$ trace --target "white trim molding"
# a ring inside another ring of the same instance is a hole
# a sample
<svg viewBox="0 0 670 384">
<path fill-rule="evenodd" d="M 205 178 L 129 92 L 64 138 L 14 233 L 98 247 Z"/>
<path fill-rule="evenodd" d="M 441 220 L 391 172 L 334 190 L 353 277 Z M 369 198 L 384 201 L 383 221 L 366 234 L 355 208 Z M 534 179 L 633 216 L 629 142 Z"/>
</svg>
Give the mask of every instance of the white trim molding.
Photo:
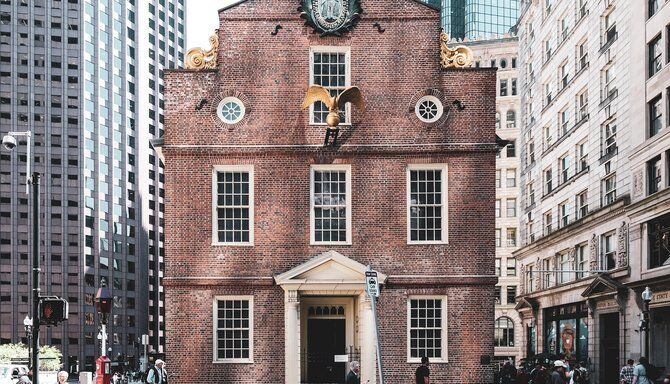
<svg viewBox="0 0 670 384">
<path fill-rule="evenodd" d="M 212 323 L 213 363 L 253 363 L 254 361 L 253 357 L 254 337 L 254 315 L 253 295 L 238 295 L 236 296 L 214 296 L 212 304 Z M 218 334 L 217 336 L 218 320 L 218 301 L 233 300 L 248 301 L 249 305 L 248 309 L 249 311 L 249 358 L 222 358 L 224 359 L 217 358 L 217 354 L 218 350 L 217 346 Z"/>
<path fill-rule="evenodd" d="M 212 246 L 254 246 L 254 165 L 214 165 L 212 172 L 212 214 L 211 218 L 212 238 Z M 249 240 L 245 242 L 220 242 L 218 239 L 218 225 L 217 200 L 218 196 L 217 191 L 217 174 L 220 172 L 245 172 L 249 174 L 249 199 L 248 203 L 249 215 Z"/>
<path fill-rule="evenodd" d="M 437 164 L 408 164 L 406 171 L 406 227 L 407 244 L 416 244 L 420 245 L 431 244 L 448 244 L 448 216 L 449 212 L 448 207 L 448 167 L 446 163 L 441 163 Z M 441 240 L 411 240 L 411 171 L 418 171 L 421 170 L 438 170 L 442 171 L 441 180 L 441 189 L 440 193 L 441 203 Z"/>
<path fill-rule="evenodd" d="M 441 300 L 441 322 L 440 326 L 441 338 L 441 358 L 429 357 L 431 363 L 448 363 L 448 333 L 447 310 L 447 297 L 439 295 L 408 295 L 407 300 L 407 312 L 406 341 L 407 363 L 421 363 L 421 357 L 411 357 L 411 300 Z"/>
</svg>

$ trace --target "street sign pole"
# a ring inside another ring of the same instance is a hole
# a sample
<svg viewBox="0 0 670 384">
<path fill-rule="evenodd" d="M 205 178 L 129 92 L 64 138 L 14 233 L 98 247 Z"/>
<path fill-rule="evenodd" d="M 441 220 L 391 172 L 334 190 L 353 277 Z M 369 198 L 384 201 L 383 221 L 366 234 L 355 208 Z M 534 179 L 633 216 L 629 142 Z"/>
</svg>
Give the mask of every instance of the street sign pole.
<svg viewBox="0 0 670 384">
<path fill-rule="evenodd" d="M 384 384 L 385 383 L 383 372 L 380 339 L 380 335 L 377 318 L 376 302 L 379 294 L 379 290 L 376 271 L 372 271 L 371 266 L 368 266 L 368 271 L 366 271 L 366 290 L 371 301 L 371 306 L 373 314 L 373 324 L 375 331 L 377 358 L 378 375 L 379 373 L 380 384 Z"/>
</svg>

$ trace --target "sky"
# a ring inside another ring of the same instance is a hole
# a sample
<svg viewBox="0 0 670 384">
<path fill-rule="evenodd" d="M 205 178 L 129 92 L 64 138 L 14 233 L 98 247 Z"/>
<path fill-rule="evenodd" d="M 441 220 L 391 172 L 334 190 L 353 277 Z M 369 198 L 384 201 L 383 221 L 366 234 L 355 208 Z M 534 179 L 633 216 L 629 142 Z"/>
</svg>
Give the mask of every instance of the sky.
<svg viewBox="0 0 670 384">
<path fill-rule="evenodd" d="M 237 0 L 186 0 L 186 50 L 195 47 L 209 48 L 209 37 L 218 26 L 218 9 L 235 2 Z"/>
</svg>

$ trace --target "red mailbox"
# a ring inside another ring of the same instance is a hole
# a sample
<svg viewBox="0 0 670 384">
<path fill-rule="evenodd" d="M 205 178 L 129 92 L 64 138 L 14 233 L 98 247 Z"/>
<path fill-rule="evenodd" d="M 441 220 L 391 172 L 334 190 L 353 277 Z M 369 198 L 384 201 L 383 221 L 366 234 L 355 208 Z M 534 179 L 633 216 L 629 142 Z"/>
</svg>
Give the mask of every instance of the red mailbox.
<svg viewBox="0 0 670 384">
<path fill-rule="evenodd" d="M 111 361 L 107 356 L 100 356 L 96 361 L 96 384 L 110 384 L 112 376 Z"/>
</svg>

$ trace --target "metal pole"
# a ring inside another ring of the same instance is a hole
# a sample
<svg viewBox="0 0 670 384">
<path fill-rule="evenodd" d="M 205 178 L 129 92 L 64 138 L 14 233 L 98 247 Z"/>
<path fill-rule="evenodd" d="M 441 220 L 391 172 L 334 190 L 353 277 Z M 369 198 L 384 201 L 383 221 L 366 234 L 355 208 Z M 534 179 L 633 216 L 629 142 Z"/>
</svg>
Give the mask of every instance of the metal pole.
<svg viewBox="0 0 670 384">
<path fill-rule="evenodd" d="M 377 320 L 376 301 L 376 297 L 373 295 L 368 295 L 370 296 L 373 315 L 373 320 L 375 331 L 376 340 L 377 358 L 377 363 L 379 376 L 380 380 L 380 384 L 384 384 L 384 378 L 383 373 L 381 352 L 380 339 L 380 335 Z"/>
<path fill-rule="evenodd" d="M 101 352 L 102 350 L 101 356 L 106 356 L 106 337 L 107 339 L 106 330 L 106 322 L 103 322 L 101 325 Z"/>
<path fill-rule="evenodd" d="M 39 314 L 40 292 L 40 207 L 40 176 L 38 172 L 33 172 L 30 182 L 33 187 L 33 255 L 32 265 L 33 303 L 33 308 L 32 347 L 32 370 L 33 374 L 32 381 L 35 384 L 39 384 L 39 339 L 40 323 Z M 26 160 L 30 163 L 30 158 Z"/>
<path fill-rule="evenodd" d="M 645 301 L 644 304 L 644 315 L 643 313 L 644 319 L 645 328 L 644 341 L 644 356 L 648 359 L 650 359 L 649 352 L 650 354 L 650 345 L 649 347 L 650 341 L 649 335 L 650 331 L 650 325 L 649 306 L 649 302 Z"/>
</svg>

